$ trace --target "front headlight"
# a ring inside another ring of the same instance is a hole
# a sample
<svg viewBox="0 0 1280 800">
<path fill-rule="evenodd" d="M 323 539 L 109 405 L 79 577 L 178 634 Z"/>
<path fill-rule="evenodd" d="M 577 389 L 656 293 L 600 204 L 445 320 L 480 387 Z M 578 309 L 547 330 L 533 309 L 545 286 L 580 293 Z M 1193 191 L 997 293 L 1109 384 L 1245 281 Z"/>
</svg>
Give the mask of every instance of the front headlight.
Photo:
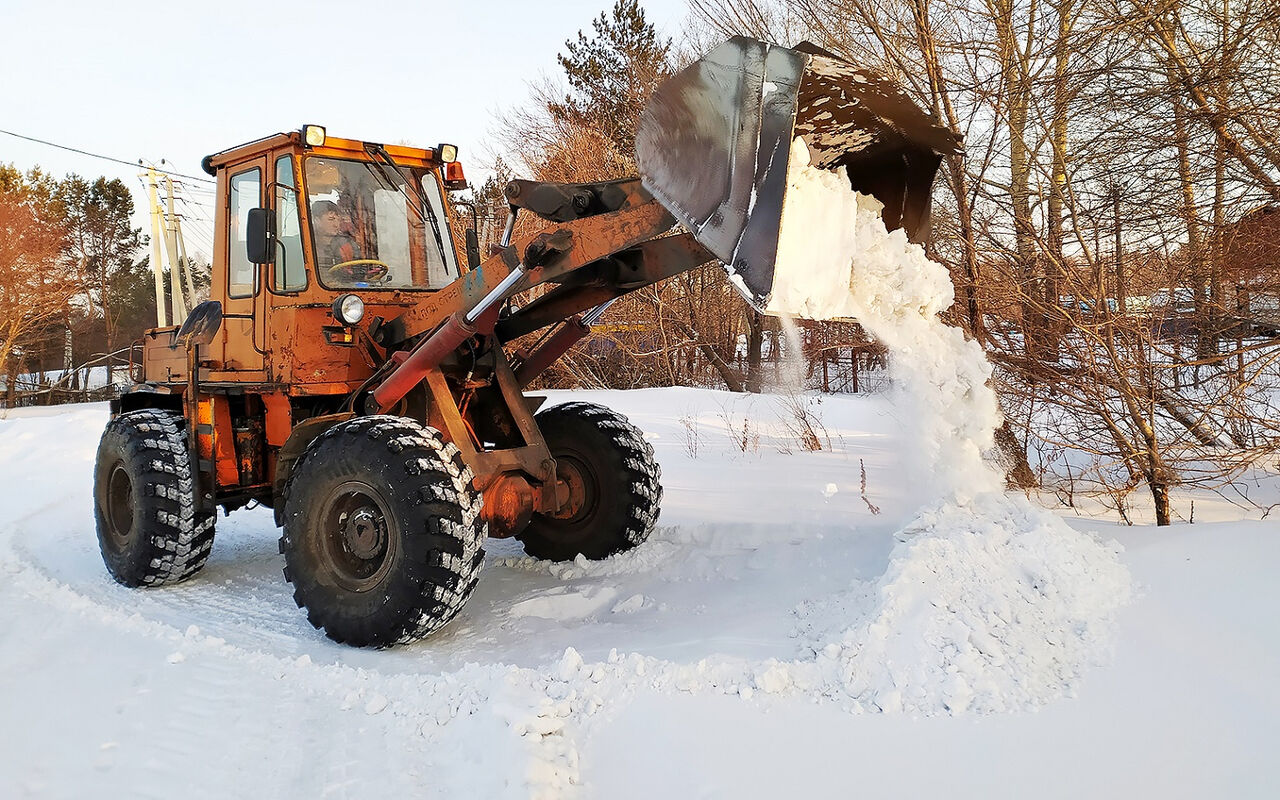
<svg viewBox="0 0 1280 800">
<path fill-rule="evenodd" d="M 343 294 L 336 298 L 332 308 L 333 315 L 342 325 L 352 326 L 360 322 L 363 317 L 365 309 L 362 299 L 354 294 Z"/>
</svg>

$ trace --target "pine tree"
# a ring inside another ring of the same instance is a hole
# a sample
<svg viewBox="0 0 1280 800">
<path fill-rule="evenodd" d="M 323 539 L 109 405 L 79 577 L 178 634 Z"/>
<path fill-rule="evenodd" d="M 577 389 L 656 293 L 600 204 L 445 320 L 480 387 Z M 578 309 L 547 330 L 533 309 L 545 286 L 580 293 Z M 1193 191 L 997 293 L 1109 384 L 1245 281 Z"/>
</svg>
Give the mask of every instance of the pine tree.
<svg viewBox="0 0 1280 800">
<path fill-rule="evenodd" d="M 99 177 L 91 183 L 72 173 L 60 184 L 59 194 L 66 208 L 69 233 L 68 257 L 83 277 L 86 295 L 100 310 L 105 326 L 104 350 L 111 353 L 116 345 L 115 322 L 111 307 L 113 280 L 117 273 L 134 269 L 136 252 L 144 242 L 140 229 L 131 226 L 134 203 L 129 189 L 121 180 Z"/>
<path fill-rule="evenodd" d="M 669 57 L 671 38 L 662 39 L 652 24 L 648 22 L 638 0 L 617 0 L 610 14 L 602 14 L 592 22 L 594 37 L 579 30 L 577 41 L 566 41 L 567 53 L 556 56 L 571 87 L 561 103 L 553 103 L 550 110 L 557 120 L 566 121 L 600 131 L 623 153 L 632 157 L 639 118 L 653 89 L 673 72 Z"/>
<path fill-rule="evenodd" d="M 154 279 L 149 256 L 115 271 L 111 276 L 108 291 L 112 313 L 112 330 L 122 344 L 140 338 L 145 330 L 155 327 L 157 318 Z M 166 302 L 171 302 L 167 292 L 171 284 L 165 269 Z"/>
</svg>

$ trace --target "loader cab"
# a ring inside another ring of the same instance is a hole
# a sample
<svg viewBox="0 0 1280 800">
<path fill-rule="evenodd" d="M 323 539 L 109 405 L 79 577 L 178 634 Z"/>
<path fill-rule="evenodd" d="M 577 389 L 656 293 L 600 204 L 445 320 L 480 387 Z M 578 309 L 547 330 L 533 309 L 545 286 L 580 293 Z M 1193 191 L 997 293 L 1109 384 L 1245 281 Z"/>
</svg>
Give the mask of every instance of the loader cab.
<svg viewBox="0 0 1280 800">
<path fill-rule="evenodd" d="M 429 305 L 431 295 L 455 282 L 465 271 L 465 259 L 451 225 L 447 191 L 466 186 L 453 146 L 424 149 L 328 137 L 316 125 L 273 136 L 205 158 L 204 169 L 217 176 L 218 202 L 211 299 L 222 302 L 223 331 L 209 347 L 212 380 L 289 384 L 322 393 L 346 391 L 349 383 L 363 380 L 371 370 L 331 311 L 335 300 L 348 294 L 357 295 L 369 316 L 391 321 Z"/>
</svg>

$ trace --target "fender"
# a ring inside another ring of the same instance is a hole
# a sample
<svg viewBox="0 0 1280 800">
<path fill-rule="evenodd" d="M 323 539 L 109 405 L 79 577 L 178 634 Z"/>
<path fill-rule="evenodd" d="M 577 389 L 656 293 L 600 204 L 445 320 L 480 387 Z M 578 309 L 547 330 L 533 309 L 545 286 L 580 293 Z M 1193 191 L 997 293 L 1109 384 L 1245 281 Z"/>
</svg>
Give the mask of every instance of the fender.
<svg viewBox="0 0 1280 800">
<path fill-rule="evenodd" d="M 279 451 L 277 457 L 275 478 L 273 486 L 273 501 L 275 524 L 283 527 L 284 519 L 283 490 L 294 467 L 312 441 L 328 429 L 355 416 L 353 411 L 310 418 L 296 425 Z"/>
</svg>

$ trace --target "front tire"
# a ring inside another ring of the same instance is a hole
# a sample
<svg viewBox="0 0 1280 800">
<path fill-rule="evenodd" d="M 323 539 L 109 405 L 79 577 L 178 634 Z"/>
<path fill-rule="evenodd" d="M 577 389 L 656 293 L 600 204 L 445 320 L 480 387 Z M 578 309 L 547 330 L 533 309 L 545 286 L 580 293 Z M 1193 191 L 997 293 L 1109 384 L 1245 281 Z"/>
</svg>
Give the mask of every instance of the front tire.
<svg viewBox="0 0 1280 800">
<path fill-rule="evenodd" d="M 116 416 L 108 424 L 100 441 L 95 468 L 95 517 L 100 550 L 109 572 L 117 582 L 130 587 L 157 586 L 181 582 L 203 569 L 213 544 L 215 512 L 196 510 L 194 481 L 182 418 L 177 414 L 157 409 L 141 409 Z"/>
<path fill-rule="evenodd" d="M 582 555 L 589 559 L 601 559 L 636 547 L 649 537 L 658 518 L 663 490 L 660 483 L 661 470 L 655 460 L 653 449 L 640 431 L 623 416 L 606 407 L 586 402 L 572 402 L 539 412 L 536 419 L 552 456 L 557 462 L 557 478 L 567 484 L 571 500 L 557 515 L 535 514 L 526 529 L 517 536 L 530 556 L 562 562 Z"/>
<path fill-rule="evenodd" d="M 480 516 L 481 498 L 472 486 L 472 474 L 455 446 L 445 441 L 438 431 L 401 417 L 368 416 L 341 423 L 315 438 L 291 474 L 285 489 L 285 520 L 279 546 L 286 559 L 285 577 L 294 587 L 295 602 L 306 609 L 309 622 L 337 642 L 360 646 L 384 647 L 420 639 L 450 622 L 474 591 L 483 561 L 486 526 Z"/>
</svg>

